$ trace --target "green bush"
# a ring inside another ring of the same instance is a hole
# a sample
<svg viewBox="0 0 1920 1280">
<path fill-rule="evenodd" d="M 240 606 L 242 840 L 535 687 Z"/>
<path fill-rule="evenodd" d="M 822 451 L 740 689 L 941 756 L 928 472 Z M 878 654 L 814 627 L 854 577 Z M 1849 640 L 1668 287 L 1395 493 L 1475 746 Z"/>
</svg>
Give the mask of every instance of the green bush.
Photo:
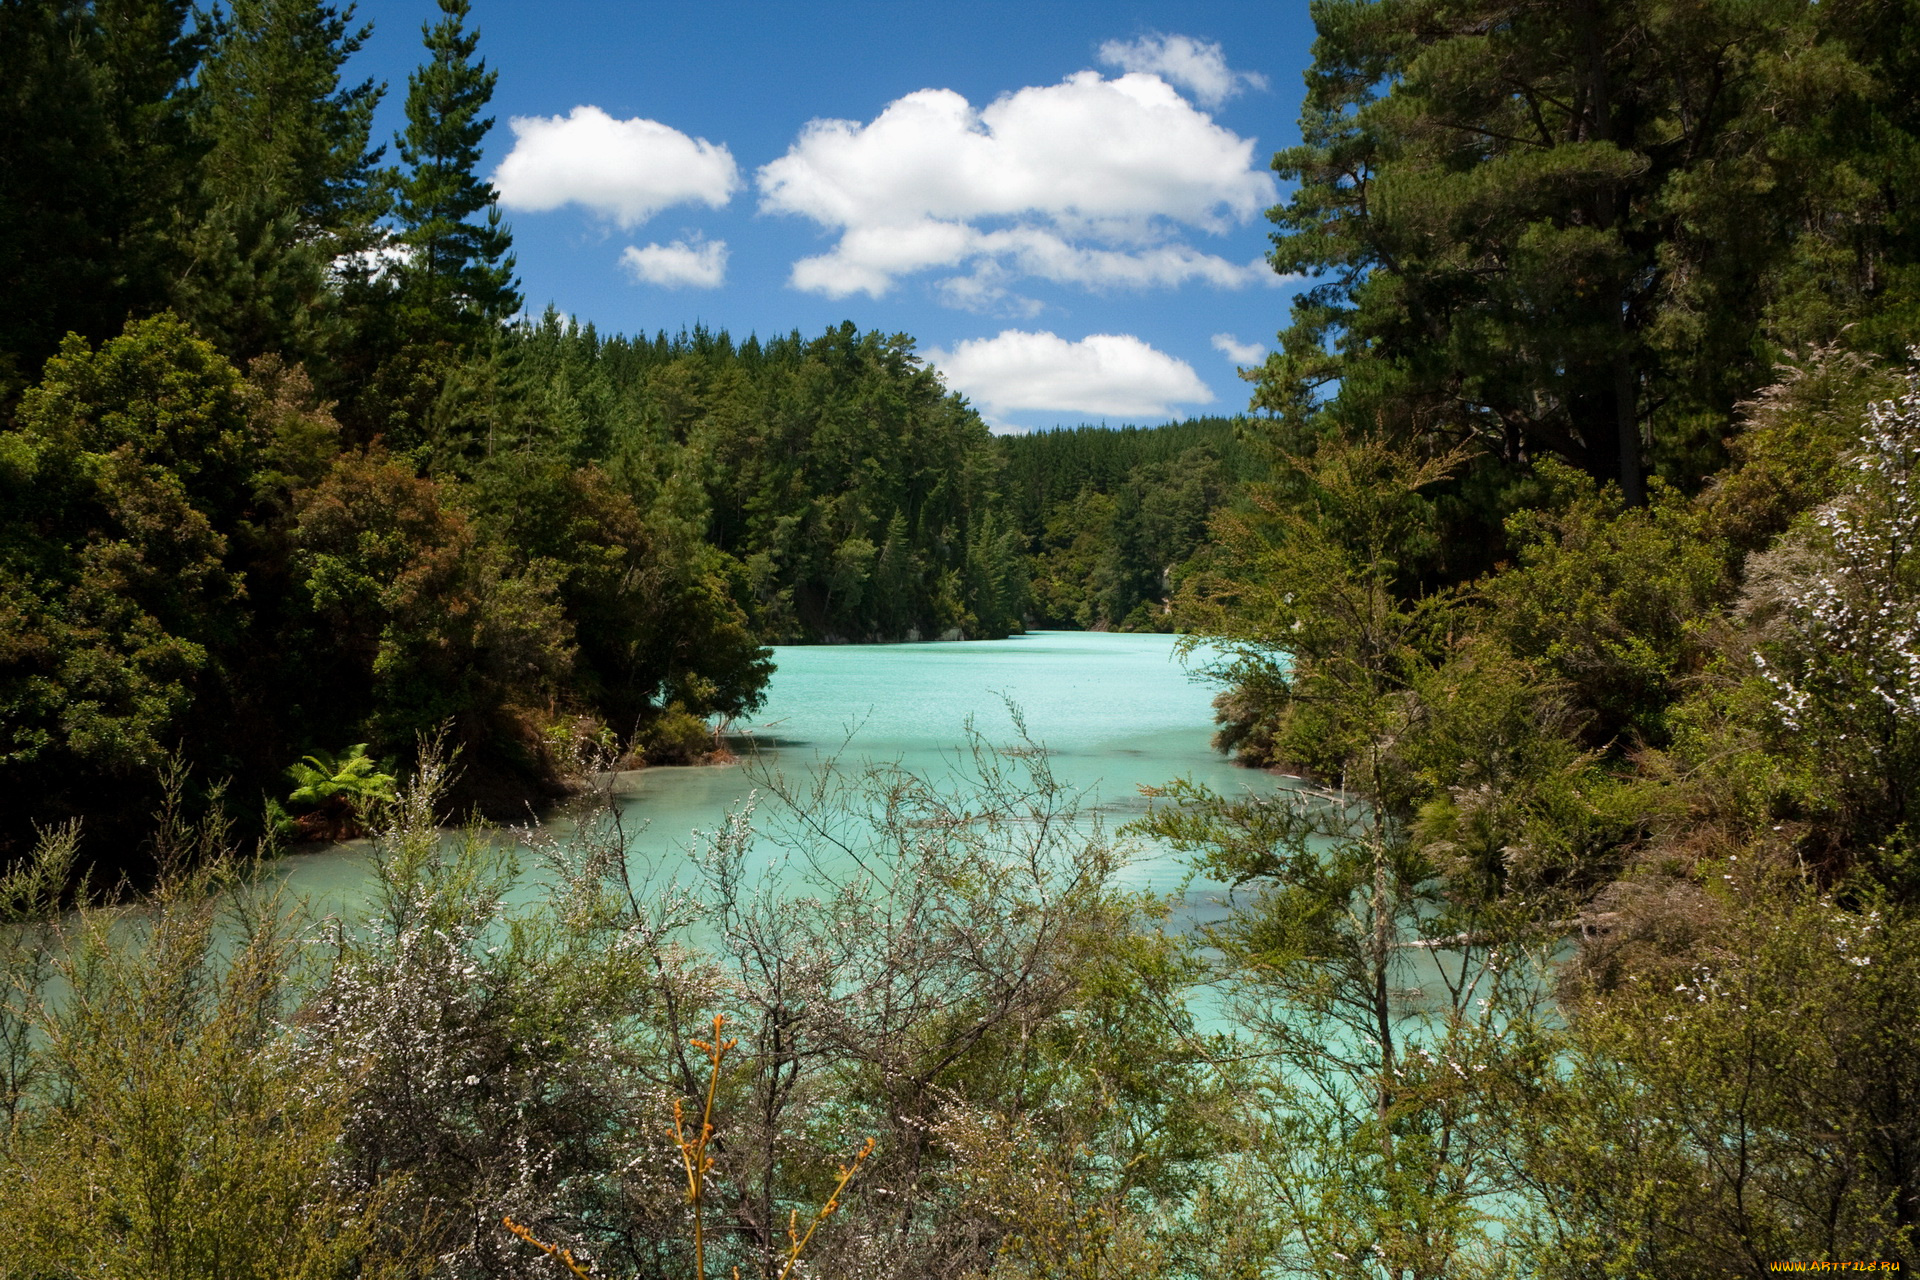
<svg viewBox="0 0 1920 1280">
<path fill-rule="evenodd" d="M 679 703 L 672 703 L 641 732 L 641 753 L 646 763 L 653 765 L 684 765 L 705 763 L 721 750 L 715 731 L 707 721 L 686 711 Z"/>
</svg>

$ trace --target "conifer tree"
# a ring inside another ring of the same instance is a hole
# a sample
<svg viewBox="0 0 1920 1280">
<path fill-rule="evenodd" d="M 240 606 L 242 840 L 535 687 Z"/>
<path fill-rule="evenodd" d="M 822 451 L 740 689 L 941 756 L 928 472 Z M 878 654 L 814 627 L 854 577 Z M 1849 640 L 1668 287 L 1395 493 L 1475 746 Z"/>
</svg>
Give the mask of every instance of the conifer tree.
<svg viewBox="0 0 1920 1280">
<path fill-rule="evenodd" d="M 189 193 L 195 151 L 185 125 L 192 79 L 205 45 L 189 0 L 102 0 L 98 3 L 8 1 L 0 6 L 0 295 L 8 302 L 0 316 L 0 399 L 32 380 L 69 330 L 102 339 L 118 331 L 127 316 L 165 306 L 168 278 L 175 269 L 179 219 L 192 211 Z"/>
<path fill-rule="evenodd" d="M 474 58 L 479 32 L 464 29 L 469 0 L 439 0 L 442 20 L 422 27 L 429 58 L 409 78 L 405 128 L 398 138 L 399 155 L 409 170 L 399 183 L 397 212 L 401 243 L 411 251 L 402 279 L 411 325 L 448 338 L 475 320 L 497 320 L 513 314 L 520 306 L 509 230 L 500 221 L 496 191 L 475 173 L 482 141 L 495 121 L 482 114 L 493 93 L 498 74 Z M 485 209 L 484 224 L 469 220 Z"/>
<path fill-rule="evenodd" d="M 1711 467 L 1720 445 L 1709 427 L 1765 380 L 1764 334 L 1771 288 L 1830 165 L 1809 159 L 1803 130 L 1859 73 L 1818 34 L 1821 6 L 1793 0 L 1740 3 L 1379 3 L 1342 0 L 1315 7 L 1319 35 L 1302 122 L 1304 144 L 1276 155 L 1274 168 L 1300 185 L 1275 211 L 1275 268 L 1325 277 L 1294 303 L 1294 322 L 1260 374 L 1260 406 L 1295 416 L 1329 393 L 1342 430 L 1391 429 L 1445 443 L 1468 439 L 1513 464 L 1554 453 L 1640 499 L 1647 467 L 1686 484 Z"/>
<path fill-rule="evenodd" d="M 363 44 L 370 27 L 352 28 L 353 5 L 343 11 L 317 0 L 234 0 L 215 28 L 211 54 L 201 76 L 194 123 L 207 149 L 200 175 L 207 214 L 194 236 L 192 265 L 177 291 L 177 303 L 202 333 L 221 339 L 233 354 L 250 355 L 269 350 L 310 356 L 339 310 L 325 285 L 332 262 L 370 247 L 384 192 L 373 167 L 381 152 L 368 148 L 372 114 L 386 87 L 370 80 L 342 88 L 341 68 Z"/>
</svg>

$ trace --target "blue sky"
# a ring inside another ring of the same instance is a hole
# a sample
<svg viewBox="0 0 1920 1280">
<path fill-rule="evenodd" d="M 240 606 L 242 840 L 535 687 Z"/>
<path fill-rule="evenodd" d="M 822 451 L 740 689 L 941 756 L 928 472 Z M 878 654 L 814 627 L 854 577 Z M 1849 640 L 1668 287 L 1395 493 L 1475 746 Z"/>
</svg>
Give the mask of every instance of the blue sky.
<svg viewBox="0 0 1920 1280">
<path fill-rule="evenodd" d="M 1002 430 L 1087 422 L 1147 422 L 1244 409 L 1248 388 L 1234 373 L 1282 325 L 1293 288 L 1258 261 L 1268 248 L 1266 210 L 1282 190 L 1266 168 L 1274 150 L 1292 143 L 1312 35 L 1305 4 L 1198 3 L 738 4 L 675 5 L 474 0 L 482 53 L 500 74 L 484 171 L 500 185 L 530 310 L 551 304 L 608 332 L 673 331 L 695 323 L 745 333 L 816 332 L 839 322 L 915 336 L 922 352 Z M 390 82 L 380 132 L 399 125 L 406 73 L 420 58 L 419 24 L 438 14 L 432 0 L 373 0 L 357 10 L 376 30 L 350 70 Z"/>
</svg>

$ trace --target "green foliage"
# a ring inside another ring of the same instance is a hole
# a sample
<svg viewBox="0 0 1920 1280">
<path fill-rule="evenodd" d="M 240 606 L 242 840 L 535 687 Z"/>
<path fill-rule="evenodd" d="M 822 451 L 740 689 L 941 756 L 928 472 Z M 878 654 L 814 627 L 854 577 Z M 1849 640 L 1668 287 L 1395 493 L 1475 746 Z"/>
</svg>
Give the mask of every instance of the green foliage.
<svg viewBox="0 0 1920 1280">
<path fill-rule="evenodd" d="M 98 342 L 119 332 L 130 315 L 146 315 L 166 304 L 179 261 L 180 224 L 192 216 L 193 167 L 198 153 L 189 126 L 192 78 L 205 46 L 189 0 L 108 0 L 104 3 L 10 3 L 0 8 L 0 291 L 9 301 L 0 322 L 0 405 L 11 401 L 71 331 Z"/>
<path fill-rule="evenodd" d="M 51 920 L 8 923 L 7 973 L 10 1019 L 29 1033 L 9 1101 L 9 1124 L 0 1139 L 0 1184 L 16 1246 L 0 1264 L 0 1274 L 25 1280 L 82 1273 L 112 1277 L 329 1277 L 363 1267 L 376 1276 L 415 1273 L 405 1247 L 369 1257 L 381 1229 L 381 1194 L 345 1193 L 328 1169 L 342 1132 L 338 1079 L 298 1053 L 280 1019 L 286 1001 L 298 993 L 299 942 L 284 903 L 242 885 L 239 862 L 220 824 L 186 825 L 175 812 L 163 818 L 157 844 L 166 872 L 141 908 L 91 908 Z M 55 837 L 39 846 L 34 862 L 57 884 L 72 850 Z"/>
<path fill-rule="evenodd" d="M 1263 461 L 1245 439 L 1246 420 L 1227 418 L 1198 418 L 1151 428 L 1084 426 L 1000 437 L 998 442 L 1005 459 L 1005 484 L 1014 515 L 1025 530 L 1038 530 L 1052 508 L 1070 501 L 1088 487 L 1103 493 L 1120 488 L 1137 467 L 1171 464 L 1198 451 L 1218 459 L 1233 481 L 1259 478 L 1264 472 Z"/>
<path fill-rule="evenodd" d="M 378 753 L 403 758 L 414 736 L 451 719 L 468 761 L 468 800 L 508 806 L 552 791 L 555 762 L 537 728 L 558 714 L 584 713 L 629 738 L 677 703 L 693 717 L 731 719 L 755 709 L 772 668 L 763 640 L 1005 635 L 1023 625 L 1028 575 L 1021 539 L 1000 508 L 997 453 L 985 428 L 912 354 L 910 342 L 840 328 L 813 342 L 611 341 L 555 321 L 511 330 L 483 352 L 443 351 L 428 424 L 434 439 L 410 456 L 355 446 L 305 371 L 277 355 L 258 358 L 247 378 L 173 316 L 159 316 L 94 351 L 75 338 L 23 402 L 18 429 L 0 434 L 9 507 L 0 567 L 10 580 L 0 681 L 10 708 L 8 768 L 39 770 L 6 819 L 12 830 L 79 812 L 94 777 L 130 781 L 128 810 L 162 751 L 183 740 L 201 765 L 277 792 L 268 762 L 314 742 L 364 740 Z"/>
<path fill-rule="evenodd" d="M 1239 687 L 1247 716 L 1267 722 L 1265 764 L 1287 763 L 1341 786 L 1372 787 L 1370 755 L 1413 679 L 1442 655 L 1448 624 L 1458 605 L 1449 595 L 1421 595 L 1407 567 L 1433 537 L 1434 509 L 1423 491 L 1443 480 L 1461 459 L 1454 456 L 1426 462 L 1383 442 L 1368 440 L 1308 457 L 1280 457 L 1282 480 L 1249 487 L 1247 506 L 1215 519 L 1219 556 L 1210 571 L 1193 578 L 1182 603 L 1184 621 L 1219 646 L 1219 673 Z"/>
<path fill-rule="evenodd" d="M 1785 358 L 1776 368 L 1776 380 L 1744 407 L 1739 431 L 1728 442 L 1734 465 L 1717 475 L 1701 500 L 1711 536 L 1725 539 L 1735 552 L 1754 553 L 1788 530 L 1797 517 L 1833 496 L 1839 485 L 1842 458 L 1856 439 L 1870 402 L 1895 394 L 1899 385 L 1890 368 L 1832 345 Z"/>
<path fill-rule="evenodd" d="M 3 435 L 5 514 L 0 517 L 0 578 L 7 585 L 0 611 L 0 756 L 19 783 L 6 789 L 27 812 L 60 813 L 59 797 L 98 778 L 135 776 L 159 764 L 214 652 L 241 629 L 243 585 L 231 547 L 252 495 L 252 474 L 262 455 L 248 389 L 235 370 L 176 320 L 166 315 L 135 324 L 97 350 L 72 337 L 22 404 L 18 428 Z"/>
<path fill-rule="evenodd" d="M 1152 429 L 1088 427 L 1002 438 L 1008 495 L 1033 556 L 1029 607 L 1036 620 L 1048 626 L 1137 630 L 1171 630 L 1169 602 L 1180 580 L 1192 571 L 1207 540 L 1207 521 L 1241 482 L 1261 470 L 1240 435 L 1243 424 L 1222 420 L 1199 420 Z"/>
<path fill-rule="evenodd" d="M 190 499 L 209 516 L 229 526 L 248 496 L 259 444 L 251 427 L 245 383 L 233 366 L 173 316 L 166 315 L 130 324 L 124 334 L 94 350 L 82 339 L 70 337 L 47 366 L 41 381 L 23 400 L 19 416 L 22 427 L 62 450 L 103 455 L 124 451 L 127 458 L 176 476 Z"/>
<path fill-rule="evenodd" d="M 1485 582 L 1488 627 L 1513 654 L 1538 663 L 1592 719 L 1582 737 L 1594 747 L 1616 741 L 1665 743 L 1664 716 L 1685 681 L 1706 660 L 1699 630 L 1732 593 L 1726 554 L 1707 536 L 1691 506 L 1656 479 L 1646 507 L 1621 509 L 1616 493 L 1563 466 L 1547 462 L 1539 469 L 1547 488 L 1541 508 L 1518 513 L 1508 521 L 1509 538 L 1519 549 L 1519 564 Z"/>
<path fill-rule="evenodd" d="M 1834 498 L 1770 551 L 1751 560 L 1745 612 L 1753 626 L 1751 660 L 1768 696 L 1762 722 L 1777 756 L 1808 765 L 1821 781 L 1814 814 L 1825 848 L 1818 851 L 1830 874 L 1855 862 L 1904 902 L 1920 896 L 1920 863 L 1915 856 L 1915 780 L 1920 771 L 1920 640 L 1914 625 L 1920 614 L 1920 583 L 1913 542 L 1920 525 L 1920 378 L 1910 377 L 1901 397 L 1874 405 L 1861 441 L 1845 458 L 1846 480 Z"/>
<path fill-rule="evenodd" d="M 1639 503 L 1647 463 L 1685 487 L 1714 465 L 1712 425 L 1765 379 L 1761 337 L 1768 305 L 1820 231 L 1804 230 L 1803 208 L 1844 219 L 1859 197 L 1816 142 L 1834 102 L 1871 91 L 1871 77 L 1840 42 L 1823 39 L 1830 6 L 1785 0 L 1734 3 L 1499 6 L 1344 1 L 1316 7 L 1318 38 L 1302 119 L 1303 145 L 1276 156 L 1276 169 L 1301 183 L 1289 203 L 1276 209 L 1275 268 L 1329 276 L 1295 303 L 1294 323 L 1261 374 L 1258 404 L 1297 417 L 1337 383 L 1332 412 L 1347 431 L 1385 428 L 1408 438 L 1473 439 L 1505 463 L 1551 454 L 1619 484 L 1629 503 Z"/>
<path fill-rule="evenodd" d="M 598 714 L 626 730 L 674 700 L 703 715 L 739 716 L 755 708 L 772 666 L 732 591 L 739 564 L 710 547 L 690 546 L 665 512 L 645 512 L 614 478 L 595 464 L 573 468 L 562 458 L 529 449 L 494 455 L 479 466 L 469 496 L 484 525 L 506 545 L 556 576 L 556 588 L 578 646 L 574 667 L 576 684 L 587 692 Z"/>
<path fill-rule="evenodd" d="M 288 775 L 297 785 L 287 800 L 293 804 L 318 806 L 342 798 L 357 807 L 391 803 L 395 798 L 395 776 L 377 771 L 377 763 L 366 754 L 366 743 L 352 745 L 337 756 L 310 755 L 288 769 Z"/>
<path fill-rule="evenodd" d="M 1566 1031 L 1543 1037 L 1534 1052 L 1557 1055 L 1559 1066 L 1502 1082 L 1499 1122 L 1510 1126 L 1518 1175 L 1537 1207 L 1513 1243 L 1528 1273 L 1544 1276 L 1713 1276 L 1763 1273 L 1768 1261 L 1790 1259 L 1884 1259 L 1914 1265 L 1913 1160 L 1920 1147 L 1920 1128 L 1904 1100 L 1915 1086 L 1913 1056 L 1905 1047 L 1920 988 L 1911 911 L 1851 911 L 1774 876 L 1749 858 L 1734 858 L 1715 888 L 1684 908 L 1711 918 L 1711 934 L 1685 963 L 1637 963 L 1614 975 L 1610 989 L 1573 1003 Z"/>
<path fill-rule="evenodd" d="M 374 242 L 373 219 L 381 213 L 384 196 L 372 167 L 379 154 L 368 149 L 371 119 L 385 86 L 340 84 L 343 65 L 362 46 L 371 28 L 350 26 L 350 14 L 314 0 L 237 0 L 215 22 L 193 109 L 195 131 L 206 151 L 197 169 L 205 213 L 188 238 L 189 264 L 175 288 L 176 303 L 198 329 L 238 359 L 270 351 L 294 359 L 313 358 L 341 340 L 340 292 L 328 284 L 335 260 L 364 252 Z"/>
<path fill-rule="evenodd" d="M 706 762 L 717 750 L 717 738 L 712 726 L 677 703 L 671 704 L 647 725 L 641 744 L 642 753 L 648 764 L 694 764 Z"/>
<path fill-rule="evenodd" d="M 476 175 L 481 143 L 494 121 L 482 115 L 499 75 L 474 59 L 479 33 L 463 27 L 470 7 L 466 0 L 439 0 L 441 19 L 422 28 L 429 59 L 409 76 L 405 128 L 398 140 L 400 158 L 410 168 L 399 180 L 394 213 L 401 227 L 398 242 L 408 254 L 399 271 L 403 304 L 418 317 L 409 323 L 424 339 L 455 335 L 477 322 L 500 321 L 518 310 L 521 298 L 515 286 L 510 232 L 501 224 L 494 190 Z M 486 223 L 477 226 L 470 219 L 486 209 Z"/>
<path fill-rule="evenodd" d="M 1196 578 L 1189 617 L 1228 653 L 1225 736 L 1247 758 L 1313 770 L 1342 791 L 1231 799 L 1176 785 L 1147 824 L 1253 899 L 1210 933 L 1255 1044 L 1277 1064 L 1246 1120 L 1269 1187 L 1277 1254 L 1302 1272 L 1346 1276 L 1364 1251 L 1405 1275 L 1690 1276 L 1764 1274 L 1769 1260 L 1870 1257 L 1913 1263 L 1914 1156 L 1906 1056 L 1891 1048 L 1920 1006 L 1906 957 L 1916 887 L 1912 850 L 1912 479 L 1920 402 L 1913 390 L 1857 413 L 1890 372 L 1826 349 L 1789 368 L 1735 428 L 1732 464 L 1691 500 L 1655 480 L 1642 507 L 1562 464 L 1538 466 L 1538 505 L 1507 521 L 1516 561 L 1452 592 L 1432 594 L 1418 571 L 1441 517 L 1438 468 L 1370 438 L 1327 440 L 1217 525 L 1220 578 Z M 1497 976 L 1480 1005 L 1458 993 Z"/>
<path fill-rule="evenodd" d="M 1251 896 L 1205 933 L 1255 1073 L 1239 1110 L 1272 1258 L 1297 1274 L 1362 1275 L 1361 1261 L 1412 1277 L 1503 1275 L 1501 1136 L 1486 1125 L 1481 1076 L 1506 1069 L 1519 1031 L 1545 1015 L 1549 919 L 1578 896 L 1569 872 L 1566 792 L 1591 784 L 1578 751 L 1555 736 L 1557 701 L 1531 666 L 1458 637 L 1474 619 L 1457 595 L 1425 596 L 1406 565 L 1420 557 L 1437 521 L 1428 491 L 1461 459 L 1423 460 L 1368 438 L 1281 460 L 1279 481 L 1252 489 L 1248 509 L 1215 519 L 1222 554 L 1184 602 L 1199 631 L 1226 654 L 1218 672 L 1237 686 L 1223 713 L 1245 716 L 1235 743 L 1328 781 L 1233 799 L 1184 782 L 1169 785 L 1141 828 L 1196 856 L 1196 870 Z"/>
<path fill-rule="evenodd" d="M 743 607 L 759 636 L 771 642 L 1003 636 L 1019 626 L 1025 599 L 1017 539 L 998 513 L 999 457 L 984 423 L 944 389 L 904 335 L 861 334 L 847 323 L 809 341 L 796 334 L 764 343 L 697 331 L 672 339 L 607 339 L 548 314 L 539 325 L 515 331 L 497 355 L 490 389 L 477 389 L 464 417 L 449 416 L 432 447 L 454 467 L 500 489 L 591 463 L 644 513 L 655 555 L 680 561 L 695 593 Z M 539 520 L 494 503 L 504 519 Z M 691 553 L 700 541 L 723 554 Z"/>
<path fill-rule="evenodd" d="M 1920 224 L 1915 224 L 1913 195 L 1920 186 L 1920 114 L 1908 89 L 1920 64 L 1920 38 L 1916 38 L 1912 3 L 1823 3 L 1815 9 L 1825 43 L 1843 53 L 1858 69 L 1843 90 L 1828 98 L 1809 139 L 1796 140 L 1796 149 L 1825 168 L 1825 192 L 1801 238 L 1777 300 L 1772 303 L 1772 325 L 1790 345 L 1839 340 L 1851 348 L 1896 361 L 1904 358 L 1920 325 Z"/>
<path fill-rule="evenodd" d="M 322 481 L 299 496 L 292 535 L 294 571 L 317 623 L 333 637 L 327 698 L 358 709 L 383 742 L 402 743 L 452 717 L 482 718 L 519 700 L 542 701 L 558 689 L 572 666 L 573 648 L 550 565 L 539 561 L 516 567 L 505 548 L 481 538 L 472 521 L 449 503 L 441 486 L 376 453 L 340 455 Z"/>
</svg>

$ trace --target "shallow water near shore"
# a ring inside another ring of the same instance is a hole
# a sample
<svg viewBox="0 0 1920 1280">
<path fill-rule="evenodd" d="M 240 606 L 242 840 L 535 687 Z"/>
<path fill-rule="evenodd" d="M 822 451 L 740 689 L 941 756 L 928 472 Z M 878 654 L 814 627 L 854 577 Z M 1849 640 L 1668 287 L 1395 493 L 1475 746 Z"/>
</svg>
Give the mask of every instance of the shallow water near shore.
<svg viewBox="0 0 1920 1280">
<path fill-rule="evenodd" d="M 999 747 L 1019 741 L 1010 708 L 1019 710 L 1032 741 L 1046 748 L 1055 777 L 1112 831 L 1146 811 L 1141 789 L 1184 776 L 1226 792 L 1270 791 L 1280 783 L 1271 776 L 1233 766 L 1211 748 L 1213 684 L 1197 679 L 1175 654 L 1175 636 L 1038 631 L 1000 641 L 848 646 L 783 646 L 775 649 L 776 668 L 762 710 L 734 727 L 742 764 L 649 769 L 623 776 L 616 794 L 635 859 L 668 871 L 690 846 L 694 830 L 712 831 L 754 790 L 756 773 L 769 769 L 796 778 L 837 759 L 844 769 L 884 762 L 937 782 L 950 778 L 966 747 L 968 721 L 986 742 Z M 357 915 L 368 884 L 366 846 L 354 842 L 288 857 L 278 867 L 288 889 L 323 911 Z M 1126 888 L 1164 893 L 1181 891 L 1188 874 L 1183 858 L 1167 850 L 1144 846 L 1115 879 Z M 1221 909 L 1218 885 L 1186 885 L 1179 915 L 1188 920 L 1212 916 Z"/>
</svg>

